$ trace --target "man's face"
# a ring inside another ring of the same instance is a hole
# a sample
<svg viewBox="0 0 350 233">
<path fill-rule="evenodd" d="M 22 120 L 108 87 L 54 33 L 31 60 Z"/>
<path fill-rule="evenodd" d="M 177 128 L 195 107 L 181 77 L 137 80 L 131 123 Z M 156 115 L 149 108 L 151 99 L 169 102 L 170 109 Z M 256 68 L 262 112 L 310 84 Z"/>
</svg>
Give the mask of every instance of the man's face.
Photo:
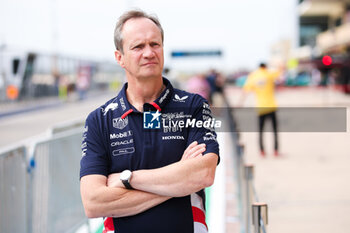
<svg viewBox="0 0 350 233">
<path fill-rule="evenodd" d="M 161 34 L 160 30 L 153 21 L 146 18 L 135 18 L 129 20 L 124 24 L 122 32 L 123 40 L 123 48 L 124 52 L 123 55 L 120 51 L 116 51 L 115 55 L 118 62 L 125 70 L 128 75 L 138 78 L 161 77 L 164 63 L 163 46 Z"/>
</svg>

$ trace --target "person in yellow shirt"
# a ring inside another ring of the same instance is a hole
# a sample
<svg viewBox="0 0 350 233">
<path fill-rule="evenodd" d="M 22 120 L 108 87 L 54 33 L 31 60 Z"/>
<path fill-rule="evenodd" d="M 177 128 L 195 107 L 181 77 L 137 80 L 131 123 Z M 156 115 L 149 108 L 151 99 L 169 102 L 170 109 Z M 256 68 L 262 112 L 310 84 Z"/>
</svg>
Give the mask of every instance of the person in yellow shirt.
<svg viewBox="0 0 350 233">
<path fill-rule="evenodd" d="M 275 81 L 279 78 L 281 73 L 279 71 L 273 72 L 268 70 L 265 63 L 261 63 L 258 69 L 249 74 L 247 79 L 243 87 L 244 93 L 250 92 L 254 92 L 256 97 L 256 106 L 258 114 L 259 124 L 259 140 L 260 152 L 262 156 L 265 156 L 265 152 L 263 142 L 263 132 L 266 119 L 271 119 L 274 133 L 274 152 L 275 156 L 278 156 L 278 147 L 277 124 L 277 119 L 276 115 L 277 105 L 274 92 L 275 88 Z M 245 98 L 246 94 L 241 97 L 241 104 Z"/>
</svg>

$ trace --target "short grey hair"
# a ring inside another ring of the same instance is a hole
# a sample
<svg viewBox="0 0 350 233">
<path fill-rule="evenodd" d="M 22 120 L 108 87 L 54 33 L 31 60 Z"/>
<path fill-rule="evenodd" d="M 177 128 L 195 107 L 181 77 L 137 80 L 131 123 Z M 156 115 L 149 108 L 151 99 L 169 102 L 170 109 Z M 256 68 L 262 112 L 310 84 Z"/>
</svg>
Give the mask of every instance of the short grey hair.
<svg viewBox="0 0 350 233">
<path fill-rule="evenodd" d="M 155 15 L 152 15 L 148 14 L 141 10 L 131 10 L 126 12 L 122 15 L 119 18 L 114 31 L 114 41 L 116 49 L 123 53 L 123 41 L 122 30 L 124 25 L 129 19 L 136 18 L 145 18 L 149 19 L 155 23 L 156 25 L 160 30 L 162 39 L 162 44 L 164 41 L 164 32 L 162 27 L 158 19 Z"/>
</svg>

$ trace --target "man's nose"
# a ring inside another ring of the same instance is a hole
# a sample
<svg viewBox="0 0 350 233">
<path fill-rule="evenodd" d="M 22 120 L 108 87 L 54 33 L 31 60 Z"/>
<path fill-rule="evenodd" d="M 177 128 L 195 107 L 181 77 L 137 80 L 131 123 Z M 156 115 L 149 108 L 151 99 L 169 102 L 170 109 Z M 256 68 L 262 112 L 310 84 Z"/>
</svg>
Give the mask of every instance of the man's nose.
<svg viewBox="0 0 350 233">
<path fill-rule="evenodd" d="M 154 52 L 153 48 L 151 46 L 147 45 L 147 47 L 146 45 L 143 52 L 143 56 L 146 58 L 149 58 L 154 56 L 155 53 Z"/>
</svg>

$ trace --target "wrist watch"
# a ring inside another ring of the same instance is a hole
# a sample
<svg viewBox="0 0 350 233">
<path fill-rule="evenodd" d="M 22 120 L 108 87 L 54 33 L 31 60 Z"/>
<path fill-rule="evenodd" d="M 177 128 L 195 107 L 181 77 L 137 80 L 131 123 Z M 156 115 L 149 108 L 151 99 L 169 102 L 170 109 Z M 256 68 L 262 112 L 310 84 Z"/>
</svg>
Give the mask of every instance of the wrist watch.
<svg viewBox="0 0 350 233">
<path fill-rule="evenodd" d="M 120 179 L 121 181 L 127 189 L 133 189 L 131 185 L 130 184 L 130 180 L 132 176 L 132 172 L 129 170 L 124 170 L 120 175 Z"/>
</svg>

